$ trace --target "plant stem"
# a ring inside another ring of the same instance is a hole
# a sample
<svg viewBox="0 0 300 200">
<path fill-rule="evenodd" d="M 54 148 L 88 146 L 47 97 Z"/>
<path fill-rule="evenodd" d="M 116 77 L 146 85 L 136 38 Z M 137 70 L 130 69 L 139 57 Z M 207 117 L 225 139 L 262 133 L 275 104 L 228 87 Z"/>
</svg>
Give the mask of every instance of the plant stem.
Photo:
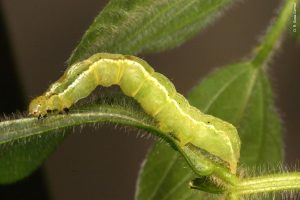
<svg viewBox="0 0 300 200">
<path fill-rule="evenodd" d="M 241 182 L 236 185 L 233 189 L 233 193 L 236 194 L 240 195 L 253 194 L 265 192 L 283 191 L 290 190 L 300 190 L 300 172 L 293 172 L 295 173 L 290 173 L 276 174 L 264 176 L 242 179 Z"/>
<path fill-rule="evenodd" d="M 283 6 L 280 11 L 280 13 L 275 22 L 271 25 L 263 39 L 261 45 L 254 49 L 255 55 L 252 61 L 253 66 L 258 67 L 262 66 L 269 60 L 272 55 L 273 51 L 277 46 L 279 43 L 282 34 L 287 26 L 288 22 L 293 11 L 294 5 L 297 1 L 293 0 L 286 0 Z"/>
</svg>

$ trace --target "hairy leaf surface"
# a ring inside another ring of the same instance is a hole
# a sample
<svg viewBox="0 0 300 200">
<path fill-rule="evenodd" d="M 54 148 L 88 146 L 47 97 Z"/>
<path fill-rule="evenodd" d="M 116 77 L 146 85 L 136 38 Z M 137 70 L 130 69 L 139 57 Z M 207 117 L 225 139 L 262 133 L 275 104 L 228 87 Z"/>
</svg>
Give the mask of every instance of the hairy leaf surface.
<svg viewBox="0 0 300 200">
<path fill-rule="evenodd" d="M 137 54 L 141 52 L 154 52 L 161 51 L 165 49 L 169 49 L 179 45 L 194 35 L 203 28 L 216 17 L 225 6 L 229 4 L 233 0 L 215 0 L 213 1 L 201 0 L 116 0 L 111 0 L 101 13 L 97 17 L 85 34 L 69 60 L 69 64 L 82 60 L 96 53 L 101 52 L 128 54 Z"/>
</svg>

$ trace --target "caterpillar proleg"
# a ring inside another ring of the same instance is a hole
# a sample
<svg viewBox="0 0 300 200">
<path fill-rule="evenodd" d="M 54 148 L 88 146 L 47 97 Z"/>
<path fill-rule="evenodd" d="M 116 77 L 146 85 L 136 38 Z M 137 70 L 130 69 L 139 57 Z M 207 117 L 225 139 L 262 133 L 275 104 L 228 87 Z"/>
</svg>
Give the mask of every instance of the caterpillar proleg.
<svg viewBox="0 0 300 200">
<path fill-rule="evenodd" d="M 29 104 L 29 114 L 35 116 L 44 116 L 49 112 L 60 112 L 70 107 L 79 100 L 88 96 L 98 85 L 108 87 L 112 85 L 119 85 L 124 94 L 134 98 L 148 114 L 152 116 L 157 122 L 161 131 L 173 139 L 178 146 L 183 148 L 190 145 L 225 162 L 232 173 L 236 173 L 237 163 L 239 159 L 240 149 L 240 140 L 236 129 L 233 125 L 213 116 L 205 114 L 189 104 L 187 100 L 180 94 L 176 92 L 174 85 L 163 75 L 154 71 L 152 67 L 143 60 L 137 57 L 117 54 L 99 53 L 89 58 L 69 67 L 61 78 L 50 86 L 48 90 L 43 95 L 36 98 Z"/>
</svg>

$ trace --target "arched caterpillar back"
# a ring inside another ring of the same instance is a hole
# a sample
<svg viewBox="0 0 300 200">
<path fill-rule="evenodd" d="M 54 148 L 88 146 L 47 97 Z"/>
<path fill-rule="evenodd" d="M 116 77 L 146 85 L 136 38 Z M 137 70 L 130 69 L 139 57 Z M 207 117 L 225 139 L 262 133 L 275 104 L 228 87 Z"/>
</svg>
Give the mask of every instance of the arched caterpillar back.
<svg viewBox="0 0 300 200">
<path fill-rule="evenodd" d="M 47 91 L 43 95 L 36 98 L 29 104 L 29 114 L 35 116 L 44 116 L 49 112 L 60 112 L 70 107 L 79 100 L 87 96 L 99 85 L 106 87 L 113 85 L 119 85 L 125 95 L 132 97 L 139 102 L 143 109 L 156 120 L 159 126 L 160 130 L 173 140 L 178 146 L 183 148 L 190 144 L 199 150 L 199 154 L 208 155 L 221 160 L 230 170 L 232 174 L 236 173 L 237 163 L 239 159 L 240 151 L 240 140 L 236 129 L 233 125 L 213 116 L 205 114 L 189 104 L 187 100 L 180 94 L 176 92 L 174 85 L 163 75 L 154 71 L 152 67 L 142 59 L 132 56 L 104 53 L 98 53 L 89 58 L 71 66 L 66 70 L 64 74 L 57 82 L 53 83 Z M 200 175 L 208 175 L 214 171 L 210 165 L 204 164 L 197 172 Z"/>
</svg>

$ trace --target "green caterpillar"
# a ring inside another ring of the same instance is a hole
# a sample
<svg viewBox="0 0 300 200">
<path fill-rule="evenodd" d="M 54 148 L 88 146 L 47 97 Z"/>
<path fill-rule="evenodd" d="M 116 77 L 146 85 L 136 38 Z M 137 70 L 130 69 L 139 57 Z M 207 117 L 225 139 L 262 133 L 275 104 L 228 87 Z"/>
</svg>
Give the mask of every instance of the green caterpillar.
<svg viewBox="0 0 300 200">
<path fill-rule="evenodd" d="M 156 120 L 159 126 L 160 130 L 173 140 L 184 152 L 187 146 L 191 146 L 198 151 L 185 151 L 189 154 L 200 153 L 203 159 L 209 154 L 227 164 L 227 168 L 235 175 L 240 153 L 240 142 L 236 128 L 232 125 L 218 118 L 203 113 L 189 104 L 187 100 L 180 94 L 176 92 L 174 85 L 163 75 L 154 71 L 152 67 L 142 59 L 132 56 L 116 54 L 98 53 L 89 58 L 69 67 L 61 78 L 57 82 L 53 83 L 47 91 L 43 95 L 36 98 L 29 104 L 29 114 L 35 116 L 42 117 L 51 112 L 62 112 L 70 107 L 79 100 L 87 96 L 99 85 L 107 87 L 114 85 L 119 85 L 124 94 L 132 97 L 137 100 L 144 110 Z M 207 164 L 203 161 L 199 167 L 198 174 L 202 175 L 206 175 L 213 172 L 211 165 Z M 189 161 L 199 166 L 199 162 L 192 159 Z"/>
</svg>

